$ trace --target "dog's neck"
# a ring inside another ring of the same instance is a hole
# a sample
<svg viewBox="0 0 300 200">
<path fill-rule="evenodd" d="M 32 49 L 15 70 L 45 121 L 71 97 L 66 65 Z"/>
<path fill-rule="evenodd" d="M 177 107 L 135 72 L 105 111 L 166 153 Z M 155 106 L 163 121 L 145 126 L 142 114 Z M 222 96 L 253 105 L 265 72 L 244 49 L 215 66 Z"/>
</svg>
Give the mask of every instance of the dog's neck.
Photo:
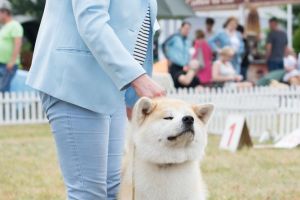
<svg viewBox="0 0 300 200">
<path fill-rule="evenodd" d="M 188 161 L 184 161 L 186 162 L 178 163 L 170 163 L 158 164 L 154 164 L 157 168 L 162 169 L 168 169 L 178 167 L 186 164 L 190 162 Z"/>
<path fill-rule="evenodd" d="M 136 200 L 144 199 L 145 200 L 151 200 L 155 199 L 159 200 L 168 199 L 178 199 L 203 200 L 206 199 L 199 196 L 205 193 L 202 181 L 201 179 L 200 168 L 197 161 L 188 161 L 181 163 L 169 163 L 161 164 L 140 160 L 138 160 L 136 164 L 134 169 L 133 180 L 133 185 L 135 186 L 135 190 Z M 191 193 L 191 188 L 178 189 L 178 186 L 182 185 L 182 183 L 185 185 L 189 185 L 193 188 Z"/>
<path fill-rule="evenodd" d="M 170 168 L 180 165 L 182 163 L 167 163 L 165 164 L 156 164 L 157 167 L 161 169 Z"/>
</svg>

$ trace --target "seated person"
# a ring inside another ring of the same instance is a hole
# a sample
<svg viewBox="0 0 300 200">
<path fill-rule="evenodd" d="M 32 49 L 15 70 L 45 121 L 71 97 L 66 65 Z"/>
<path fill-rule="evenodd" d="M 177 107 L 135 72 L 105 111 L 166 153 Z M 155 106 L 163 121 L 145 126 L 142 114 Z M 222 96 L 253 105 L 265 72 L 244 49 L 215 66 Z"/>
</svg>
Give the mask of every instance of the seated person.
<svg viewBox="0 0 300 200">
<path fill-rule="evenodd" d="M 212 77 L 213 81 L 217 86 L 230 87 L 235 88 L 239 88 L 252 87 L 252 83 L 248 82 L 242 82 L 243 78 L 241 75 L 237 74 L 231 62 L 232 59 L 235 54 L 234 50 L 229 47 L 225 47 L 220 51 L 218 60 L 214 62 L 213 67 Z"/>
<path fill-rule="evenodd" d="M 289 49 L 288 48 L 286 57 L 284 59 L 284 64 L 285 74 L 283 78 L 283 81 L 290 84 L 291 85 L 300 85 L 300 70 L 296 67 L 298 67 L 297 58 L 296 60 L 296 55 L 293 50 L 294 49 Z"/>
<path fill-rule="evenodd" d="M 200 85 L 200 83 L 196 75 L 199 69 L 199 64 L 196 60 L 192 60 L 189 64 L 189 66 L 181 67 L 174 67 L 170 68 L 170 72 L 172 79 L 173 79 L 175 88 L 185 88 L 196 87 Z"/>
<path fill-rule="evenodd" d="M 282 82 L 283 78 L 285 74 L 285 70 L 281 69 L 277 70 L 274 70 L 270 72 L 263 77 L 259 80 L 256 83 L 257 86 L 267 86 L 271 85 L 274 80 L 278 82 Z"/>
</svg>

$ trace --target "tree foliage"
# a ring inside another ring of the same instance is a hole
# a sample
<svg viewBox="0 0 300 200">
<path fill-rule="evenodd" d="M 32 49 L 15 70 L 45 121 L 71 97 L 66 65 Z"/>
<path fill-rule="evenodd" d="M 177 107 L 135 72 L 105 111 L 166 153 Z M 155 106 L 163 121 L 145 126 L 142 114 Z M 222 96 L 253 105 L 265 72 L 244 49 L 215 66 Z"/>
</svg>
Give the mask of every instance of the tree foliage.
<svg viewBox="0 0 300 200">
<path fill-rule="evenodd" d="M 36 17 L 39 21 L 42 17 L 42 16 L 46 0 L 9 0 L 11 3 L 13 7 L 13 10 L 15 14 L 19 14 L 30 15 Z"/>
<path fill-rule="evenodd" d="M 298 4 L 299 5 L 294 5 L 293 8 L 293 18 L 294 16 L 293 22 L 294 30 L 298 30 L 296 29 L 300 28 L 300 5 Z"/>
<path fill-rule="evenodd" d="M 296 52 L 299 53 L 300 53 L 300 27 L 295 31 L 293 39 L 293 46 Z"/>
<path fill-rule="evenodd" d="M 299 53 L 300 51 L 300 5 L 294 5 L 293 8 L 293 18 L 294 16 L 293 23 L 293 28 L 294 32 L 293 41 L 293 46 L 295 50 L 295 51 Z"/>
</svg>

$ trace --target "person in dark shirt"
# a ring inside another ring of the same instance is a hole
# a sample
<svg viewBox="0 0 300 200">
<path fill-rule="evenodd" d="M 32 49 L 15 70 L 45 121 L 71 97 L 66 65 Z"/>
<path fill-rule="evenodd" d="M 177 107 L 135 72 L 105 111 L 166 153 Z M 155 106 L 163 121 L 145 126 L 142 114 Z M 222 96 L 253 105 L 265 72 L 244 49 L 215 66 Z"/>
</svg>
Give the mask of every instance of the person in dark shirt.
<svg viewBox="0 0 300 200">
<path fill-rule="evenodd" d="M 240 32 L 243 37 L 243 42 L 245 47 L 245 51 L 242 57 L 241 68 L 241 75 L 242 75 L 244 80 L 247 80 L 247 76 L 248 70 L 250 63 L 249 59 L 250 49 L 248 41 L 246 37 L 245 36 L 245 30 L 243 26 L 242 25 L 238 25 L 237 30 L 238 31 Z"/>
<path fill-rule="evenodd" d="M 287 48 L 288 43 L 287 34 L 283 31 L 278 28 L 278 19 L 276 18 L 271 18 L 269 21 L 270 30 L 271 30 L 267 38 L 267 43 L 266 47 L 267 53 L 267 62 L 269 71 L 275 71 L 273 70 L 283 69 L 284 67 L 283 61 L 285 52 Z"/>
<path fill-rule="evenodd" d="M 208 17 L 207 19 L 206 17 L 205 25 L 206 29 L 205 30 L 205 36 L 208 41 L 215 33 L 213 29 L 215 22 L 216 21 L 212 18 Z"/>
</svg>

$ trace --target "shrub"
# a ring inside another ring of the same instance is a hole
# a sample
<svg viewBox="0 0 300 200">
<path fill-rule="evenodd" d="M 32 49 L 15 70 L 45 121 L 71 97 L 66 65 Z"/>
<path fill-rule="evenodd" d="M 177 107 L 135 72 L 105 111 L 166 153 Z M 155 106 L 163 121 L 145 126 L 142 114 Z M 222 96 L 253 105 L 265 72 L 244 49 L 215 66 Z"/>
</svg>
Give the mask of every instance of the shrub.
<svg viewBox="0 0 300 200">
<path fill-rule="evenodd" d="M 300 53 L 300 26 L 295 32 L 293 38 L 293 46 L 296 52 L 299 53 Z"/>
</svg>

